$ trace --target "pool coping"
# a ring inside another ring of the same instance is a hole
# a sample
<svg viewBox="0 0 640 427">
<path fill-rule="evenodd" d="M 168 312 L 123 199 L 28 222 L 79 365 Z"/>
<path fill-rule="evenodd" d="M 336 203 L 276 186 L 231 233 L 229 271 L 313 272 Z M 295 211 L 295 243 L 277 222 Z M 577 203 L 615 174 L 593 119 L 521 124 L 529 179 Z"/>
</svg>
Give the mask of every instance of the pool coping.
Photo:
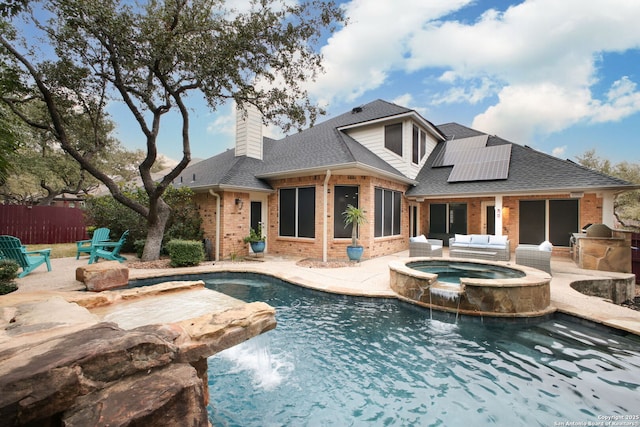
<svg viewBox="0 0 640 427">
<path fill-rule="evenodd" d="M 332 268 L 313 268 L 298 266 L 299 258 L 271 256 L 267 255 L 263 258 L 247 261 L 235 262 L 229 261 L 205 262 L 196 267 L 161 269 L 140 269 L 130 268 L 129 273 L 130 280 L 187 274 L 226 272 L 245 272 L 269 275 L 303 287 L 336 294 L 380 298 L 398 298 L 389 285 L 389 262 L 409 257 L 407 250 L 395 254 L 364 260 L 346 267 Z M 569 258 L 552 257 L 551 305 L 556 311 L 627 332 L 640 336 L 640 312 L 608 302 L 602 298 L 582 294 L 570 286 L 572 282 L 580 280 L 604 280 L 634 276 L 630 274 L 578 269 Z M 23 278 L 17 280 L 20 290 L 0 297 L 0 306 L 4 299 L 40 299 L 47 295 L 79 291 L 84 290 L 84 285 L 75 280 L 75 271 L 77 267 L 86 265 L 87 259 L 61 258 L 52 260 L 52 271 L 48 272 L 43 268 L 35 271 Z M 515 262 L 503 262 L 507 266 L 516 266 Z"/>
</svg>

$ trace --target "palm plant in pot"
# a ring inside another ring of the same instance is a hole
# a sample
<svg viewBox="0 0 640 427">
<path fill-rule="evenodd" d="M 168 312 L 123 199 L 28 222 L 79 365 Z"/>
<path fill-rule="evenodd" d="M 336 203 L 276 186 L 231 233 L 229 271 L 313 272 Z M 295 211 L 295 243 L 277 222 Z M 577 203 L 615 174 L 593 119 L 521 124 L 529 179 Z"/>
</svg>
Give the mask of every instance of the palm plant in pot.
<svg viewBox="0 0 640 427">
<path fill-rule="evenodd" d="M 257 254 L 263 252 L 265 248 L 265 243 L 266 237 L 262 233 L 262 225 L 263 224 L 259 223 L 256 229 L 251 228 L 249 236 L 244 237 L 244 243 L 249 243 L 253 252 Z"/>
<path fill-rule="evenodd" d="M 358 237 L 359 225 L 366 223 L 366 216 L 364 210 L 361 209 L 349 204 L 342 214 L 344 218 L 345 228 L 350 225 L 352 225 L 352 244 L 347 247 L 347 254 L 350 260 L 355 261 L 359 261 L 362 256 L 364 249 L 362 246 L 358 245 Z"/>
</svg>

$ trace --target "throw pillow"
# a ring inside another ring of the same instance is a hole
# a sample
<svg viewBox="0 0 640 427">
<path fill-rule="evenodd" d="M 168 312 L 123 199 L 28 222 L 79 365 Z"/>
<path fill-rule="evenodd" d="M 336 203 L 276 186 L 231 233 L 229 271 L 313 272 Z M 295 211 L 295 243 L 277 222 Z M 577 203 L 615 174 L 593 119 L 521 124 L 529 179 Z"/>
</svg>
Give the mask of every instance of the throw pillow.
<svg viewBox="0 0 640 427">
<path fill-rule="evenodd" d="M 552 243 L 548 241 L 543 241 L 539 246 L 539 250 L 551 252 L 553 248 L 553 247 Z"/>
<path fill-rule="evenodd" d="M 471 239 L 471 236 L 467 235 L 457 234 L 455 234 L 455 242 L 458 243 L 470 243 Z"/>
<path fill-rule="evenodd" d="M 491 235 L 489 238 L 489 244 L 494 245 L 506 245 L 507 241 L 507 236 L 502 236 L 504 235 L 497 236 Z"/>
</svg>

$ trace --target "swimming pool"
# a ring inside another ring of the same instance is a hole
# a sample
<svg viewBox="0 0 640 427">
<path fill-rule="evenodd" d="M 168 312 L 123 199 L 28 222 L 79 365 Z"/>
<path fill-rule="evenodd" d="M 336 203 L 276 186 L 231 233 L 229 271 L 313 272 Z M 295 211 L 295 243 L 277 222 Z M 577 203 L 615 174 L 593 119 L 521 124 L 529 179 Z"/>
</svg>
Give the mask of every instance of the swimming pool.
<svg viewBox="0 0 640 427">
<path fill-rule="evenodd" d="M 617 335 L 611 331 L 561 318 L 512 321 L 505 319 L 459 318 L 392 300 L 370 299 L 331 295 L 302 288 L 260 275 L 215 274 L 201 277 L 209 287 L 245 301 L 265 301 L 277 308 L 278 325 L 275 330 L 209 358 L 210 420 L 214 426 L 323 426 L 392 425 L 447 426 L 477 425 L 548 426 L 563 422 L 601 422 L 603 417 L 637 415 L 640 411 L 640 341 L 639 337 Z"/>
</svg>

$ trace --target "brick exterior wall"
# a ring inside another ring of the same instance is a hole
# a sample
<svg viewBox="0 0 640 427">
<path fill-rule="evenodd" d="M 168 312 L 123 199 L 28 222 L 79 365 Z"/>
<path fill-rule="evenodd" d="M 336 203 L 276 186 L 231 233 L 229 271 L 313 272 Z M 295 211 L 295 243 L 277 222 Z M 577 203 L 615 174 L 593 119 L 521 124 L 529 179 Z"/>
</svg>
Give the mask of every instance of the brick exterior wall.
<svg viewBox="0 0 640 427">
<path fill-rule="evenodd" d="M 323 259 L 323 230 L 325 214 L 327 218 L 327 255 L 328 259 L 346 259 L 346 247 L 351 244 L 351 238 L 334 238 L 334 186 L 358 186 L 359 206 L 365 210 L 368 221 L 361 226 L 358 243 L 365 248 L 364 258 L 370 258 L 393 253 L 407 249 L 409 232 L 408 201 L 402 196 L 401 211 L 401 235 L 374 238 L 375 222 L 374 210 L 375 188 L 379 187 L 404 193 L 408 189 L 406 185 L 387 180 L 366 176 L 352 176 L 340 175 L 331 177 L 328 184 L 327 213 L 324 212 L 323 197 L 325 174 L 305 177 L 289 178 L 270 182 L 275 191 L 268 196 L 266 226 L 263 231 L 267 238 L 267 252 L 271 254 L 297 256 L 304 258 Z M 221 196 L 220 259 L 226 259 L 249 255 L 249 245 L 243 243 L 243 238 L 249 234 L 250 212 L 250 193 L 217 192 Z M 279 189 L 314 186 L 316 192 L 315 207 L 315 238 L 300 238 L 279 236 Z M 202 217 L 205 238 L 210 239 L 215 249 L 216 229 L 216 198 L 208 193 L 198 193 L 195 197 Z M 240 200 L 242 204 L 235 205 L 236 198 Z"/>
<path fill-rule="evenodd" d="M 326 214 L 323 206 L 324 175 L 310 176 L 275 180 L 270 183 L 275 190 L 267 198 L 267 226 L 263 231 L 267 238 L 267 252 L 271 254 L 295 256 L 306 258 L 321 259 L 323 255 L 323 220 L 327 215 L 327 255 L 329 259 L 346 259 L 346 247 L 351 244 L 351 238 L 334 238 L 334 190 L 335 185 L 358 186 L 359 206 L 365 210 L 368 220 L 360 229 L 359 244 L 365 248 L 364 257 L 371 258 L 398 252 L 408 248 L 409 226 L 409 201 L 403 196 L 401 204 L 401 235 L 374 238 L 375 222 L 374 207 L 375 187 L 404 192 L 408 189 L 406 185 L 375 177 L 338 175 L 330 177 Z M 243 238 L 249 234 L 250 212 L 250 194 L 240 192 L 218 192 L 221 198 L 220 259 L 226 259 L 249 255 L 249 245 L 243 242 Z M 315 208 L 315 238 L 296 238 L 279 236 L 279 189 L 314 186 L 316 191 Z M 424 235 L 429 233 L 429 203 L 467 203 L 467 222 L 469 234 L 482 234 L 482 203 L 494 201 L 491 197 L 466 199 L 436 199 L 426 201 L 420 204 L 419 228 Z M 519 200 L 570 199 L 569 193 L 536 196 L 504 196 L 503 201 L 503 234 L 509 236 L 512 252 L 518 244 L 519 228 Z M 215 249 L 216 198 L 208 193 L 198 193 L 195 197 L 202 216 L 205 238 L 210 239 Z M 594 193 L 586 193 L 579 201 L 579 225 L 602 222 L 603 199 Z M 554 248 L 554 254 L 568 254 L 569 248 Z M 236 199 L 240 200 L 239 204 L 235 203 Z"/>
<path fill-rule="evenodd" d="M 367 216 L 367 222 L 360 227 L 358 243 L 364 247 L 364 257 L 369 258 L 397 252 L 408 248 L 409 227 L 408 216 L 408 202 L 403 196 L 401 210 L 401 235 L 379 238 L 374 238 L 375 219 L 374 214 L 374 192 L 377 187 L 398 191 L 402 193 L 406 192 L 407 186 L 390 181 L 366 176 L 351 176 L 339 175 L 331 177 L 328 184 L 329 190 L 327 201 L 327 213 L 324 212 L 323 197 L 325 175 L 284 179 L 270 182 L 276 192 L 270 195 L 268 202 L 269 209 L 268 222 L 269 226 L 268 245 L 268 251 L 273 254 L 292 255 L 308 258 L 322 259 L 323 253 L 323 229 L 325 214 L 327 218 L 327 255 L 328 259 L 346 259 L 346 247 L 351 244 L 351 238 L 334 238 L 334 194 L 333 187 L 338 186 L 358 186 L 359 207 L 363 209 Z M 296 238 L 279 236 L 278 190 L 282 188 L 316 186 L 315 225 L 316 234 L 315 239 Z"/>
<path fill-rule="evenodd" d="M 530 196 L 503 196 L 503 225 L 502 234 L 509 236 L 512 252 L 517 247 L 519 239 L 519 201 L 524 200 L 571 199 L 569 193 L 557 194 Z M 492 202 L 494 198 L 474 198 L 472 199 L 434 199 L 423 203 L 421 211 L 421 229 L 425 235 L 429 229 L 429 203 L 467 203 L 467 220 L 468 234 L 482 234 L 482 202 Z M 603 199 L 594 193 L 586 193 L 579 201 L 579 218 L 578 223 L 580 227 L 589 223 L 601 223 L 603 216 Z M 556 247 L 553 255 L 569 255 L 569 248 Z"/>
<path fill-rule="evenodd" d="M 243 238 L 249 234 L 249 217 L 250 213 L 249 204 L 249 196 L 247 193 L 235 192 L 217 192 L 220 197 L 220 208 L 221 212 L 220 229 L 220 259 L 227 259 L 249 255 L 249 245 L 243 242 Z M 204 237 L 211 240 L 213 247 L 215 251 L 216 231 L 216 198 L 208 193 L 196 193 L 195 200 L 199 207 L 199 211 L 203 221 L 203 225 Z M 240 204 L 235 203 L 236 198 L 240 200 Z"/>
</svg>

